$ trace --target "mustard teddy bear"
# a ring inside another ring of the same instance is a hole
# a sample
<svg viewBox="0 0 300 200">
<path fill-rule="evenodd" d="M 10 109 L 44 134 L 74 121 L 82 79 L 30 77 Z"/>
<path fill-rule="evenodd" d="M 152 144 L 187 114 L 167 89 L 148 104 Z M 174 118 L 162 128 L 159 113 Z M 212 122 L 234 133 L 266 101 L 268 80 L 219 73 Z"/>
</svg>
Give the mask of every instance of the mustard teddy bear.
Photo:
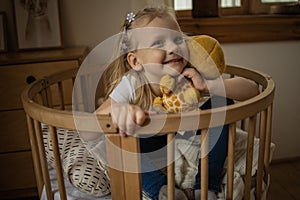
<svg viewBox="0 0 300 200">
<path fill-rule="evenodd" d="M 169 75 L 166 75 L 161 78 L 160 83 L 160 89 L 162 93 L 162 97 L 155 97 L 153 104 L 153 109 L 158 112 L 167 113 L 175 113 L 191 111 L 199 109 L 199 104 L 204 98 L 201 97 L 199 90 L 195 89 L 191 81 L 186 79 L 184 79 L 178 83 L 176 82 L 176 78 Z M 215 39 L 207 35 L 199 35 L 190 37 L 187 42 L 190 53 L 190 58 L 189 62 L 191 66 L 198 70 L 205 79 L 214 79 L 220 76 L 224 72 L 226 67 L 225 63 L 224 54 L 219 42 Z"/>
</svg>

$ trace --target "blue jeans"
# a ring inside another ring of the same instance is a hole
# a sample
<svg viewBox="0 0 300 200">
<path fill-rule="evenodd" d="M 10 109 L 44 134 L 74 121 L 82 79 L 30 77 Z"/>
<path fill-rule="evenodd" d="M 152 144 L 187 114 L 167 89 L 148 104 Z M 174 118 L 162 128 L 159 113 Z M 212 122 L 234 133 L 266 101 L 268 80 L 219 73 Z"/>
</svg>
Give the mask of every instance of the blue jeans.
<svg viewBox="0 0 300 200">
<path fill-rule="evenodd" d="M 208 167 L 209 174 L 208 177 L 208 189 L 216 192 L 220 191 L 221 177 L 225 161 L 227 156 L 228 142 L 228 125 L 224 125 L 224 126 L 212 128 L 209 129 L 209 145 L 214 145 L 210 148 L 213 148 L 209 151 L 208 158 L 209 162 Z M 158 200 L 158 195 L 161 187 L 167 184 L 167 176 L 160 171 L 159 167 L 155 167 L 155 163 L 151 162 L 155 159 L 148 156 L 142 156 L 141 160 L 141 164 L 143 173 L 141 174 L 142 178 L 142 187 L 143 191 L 147 193 L 153 200 Z M 162 136 L 155 136 L 148 138 L 140 138 L 140 153 L 146 153 L 156 151 L 166 146 L 167 142 L 166 139 L 166 135 Z M 223 97 L 214 96 L 203 104 L 200 108 L 204 110 L 224 106 L 234 104 L 233 100 L 227 99 Z M 195 178 L 195 184 L 194 189 L 200 189 L 201 171 L 201 164 L 199 160 L 198 172 Z M 159 156 L 166 159 L 166 152 L 159 151 Z M 197 134 L 201 134 L 201 130 L 197 130 Z"/>
</svg>

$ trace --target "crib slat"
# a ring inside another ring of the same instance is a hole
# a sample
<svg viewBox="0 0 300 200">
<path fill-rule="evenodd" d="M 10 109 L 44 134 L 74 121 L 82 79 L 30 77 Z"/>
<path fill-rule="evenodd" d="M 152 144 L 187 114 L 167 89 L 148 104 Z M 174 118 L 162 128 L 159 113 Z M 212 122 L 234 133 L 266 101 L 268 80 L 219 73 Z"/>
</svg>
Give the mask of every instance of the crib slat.
<svg viewBox="0 0 300 200">
<path fill-rule="evenodd" d="M 204 129 L 202 130 L 201 131 L 201 200 L 207 200 L 208 196 L 208 150 L 209 146 L 208 135 L 208 129 Z"/>
<path fill-rule="evenodd" d="M 266 130 L 266 136 L 265 147 L 266 145 L 265 153 L 265 157 L 264 161 L 265 167 L 265 173 L 264 180 L 267 185 L 269 182 L 269 174 L 270 156 L 271 139 L 271 135 L 272 119 L 272 103 L 267 109 L 267 113 Z M 267 198 L 265 199 L 268 199 L 268 196 L 269 192 L 267 192 Z"/>
<path fill-rule="evenodd" d="M 241 129 L 245 131 L 248 131 L 246 129 L 247 119 L 242 119 L 241 122 Z"/>
<path fill-rule="evenodd" d="M 41 98 L 40 102 L 42 102 L 42 105 L 49 107 L 48 98 L 47 99 L 47 94 L 46 90 L 43 90 L 40 92 Z"/>
<path fill-rule="evenodd" d="M 270 171 L 269 170 L 270 158 L 270 153 L 271 137 L 272 121 L 272 110 L 273 104 L 270 104 L 272 105 L 268 106 L 267 110 L 267 114 L 266 131 L 266 148 L 267 146 L 265 153 L 265 160 L 264 160 L 266 168 L 266 172 Z"/>
<path fill-rule="evenodd" d="M 54 158 L 57 181 L 59 186 L 60 199 L 65 200 L 67 199 L 66 195 L 66 191 L 63 176 L 64 178 L 63 173 L 61 161 L 58 141 L 56 128 L 52 126 L 49 126 L 50 135 L 53 148 L 53 154 Z"/>
<path fill-rule="evenodd" d="M 27 125 L 28 131 L 31 145 L 33 161 L 34 163 L 34 168 L 36 179 L 38 191 L 39 196 L 41 196 L 43 188 L 44 183 L 43 182 L 41 168 L 39 157 L 39 152 L 37 142 L 33 125 L 33 119 L 29 117 L 26 113 Z"/>
<path fill-rule="evenodd" d="M 37 137 L 37 141 L 39 150 L 39 157 L 41 165 L 42 173 L 46 191 L 47 197 L 48 200 L 53 200 L 54 198 L 52 192 L 51 185 L 48 168 L 44 147 L 41 128 L 39 121 L 34 120 L 34 124 L 35 132 Z"/>
<path fill-rule="evenodd" d="M 125 189 L 126 198 L 124 199 L 129 200 L 133 199 L 140 200 L 141 198 L 142 191 L 141 186 L 141 178 L 139 173 L 141 172 L 140 167 L 140 161 L 139 148 L 140 150 L 139 142 L 139 138 L 135 137 L 121 137 L 122 153 L 124 177 Z"/>
<path fill-rule="evenodd" d="M 91 102 L 89 98 L 90 97 L 89 92 L 88 82 L 89 78 L 88 80 L 88 75 L 82 75 L 81 77 L 80 75 L 81 90 L 83 103 L 84 111 L 90 112 L 94 110 L 96 108 L 92 108 Z M 93 102 L 94 104 L 94 101 Z"/>
<path fill-rule="evenodd" d="M 227 178 L 227 189 L 226 200 L 232 200 L 233 198 L 233 186 L 234 168 L 234 159 L 235 145 L 236 127 L 236 123 L 232 123 L 231 125 L 230 123 L 229 129 L 228 148 L 228 154 L 227 159 L 228 159 Z"/>
<path fill-rule="evenodd" d="M 262 195 L 262 184 L 264 172 L 264 155 L 265 149 L 266 123 L 266 118 L 267 112 L 268 111 L 264 110 L 261 112 L 260 121 L 260 129 L 259 133 L 260 141 L 259 150 L 258 165 L 256 185 L 256 199 L 261 199 Z"/>
<path fill-rule="evenodd" d="M 60 107 L 59 105 L 60 110 L 64 110 L 65 109 L 64 96 L 62 82 L 58 82 L 58 89 L 59 99 Z"/>
<path fill-rule="evenodd" d="M 168 143 L 167 150 L 167 159 L 168 163 L 167 170 L 168 188 L 168 200 L 174 200 L 175 198 L 175 164 L 174 166 L 175 158 L 174 146 L 175 134 L 173 133 L 169 133 L 167 136 L 167 145 Z"/>
<path fill-rule="evenodd" d="M 48 107 L 53 108 L 52 93 L 50 87 L 47 87 L 46 90 L 46 96 L 48 104 Z"/>
<path fill-rule="evenodd" d="M 249 200 L 250 198 L 251 183 L 252 171 L 253 154 L 254 138 L 256 126 L 256 115 L 251 117 L 250 116 L 249 122 L 247 147 L 246 167 L 245 190 L 244 195 L 245 195 L 244 199 L 246 200 Z"/>
<path fill-rule="evenodd" d="M 79 85 L 77 81 L 80 81 L 76 79 L 76 82 L 74 77 L 73 79 L 72 77 L 72 84 L 73 88 L 72 97 L 72 106 L 73 108 L 71 109 L 78 111 L 79 109 L 79 92 L 80 94 L 79 90 L 80 91 L 79 89 Z"/>
</svg>

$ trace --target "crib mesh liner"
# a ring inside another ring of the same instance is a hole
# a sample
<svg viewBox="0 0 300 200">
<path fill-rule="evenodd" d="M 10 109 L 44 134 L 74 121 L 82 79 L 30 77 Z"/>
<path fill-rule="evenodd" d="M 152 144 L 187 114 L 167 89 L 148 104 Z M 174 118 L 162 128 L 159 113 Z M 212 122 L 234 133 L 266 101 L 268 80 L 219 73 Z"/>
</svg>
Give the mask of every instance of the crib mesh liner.
<svg viewBox="0 0 300 200">
<path fill-rule="evenodd" d="M 103 196 L 109 194 L 110 190 L 109 177 L 107 173 L 107 169 L 90 154 L 84 144 L 79 137 L 78 133 L 79 132 L 60 128 L 57 128 L 56 132 L 58 137 L 58 142 L 62 165 L 65 176 L 71 184 L 79 190 L 86 193 L 97 196 Z M 51 167 L 55 166 L 53 151 L 53 146 L 51 140 L 48 126 L 42 123 L 41 125 L 42 129 L 44 146 L 48 165 Z"/>
<path fill-rule="evenodd" d="M 102 196 L 104 197 L 94 196 L 80 191 L 69 182 L 67 178 L 64 178 L 65 188 L 66 186 L 67 199 L 70 200 L 110 200 L 111 198 L 111 196 L 110 195 Z M 54 195 L 54 200 L 60 200 L 60 196 L 58 188 L 58 185 L 56 177 L 56 172 L 54 168 L 50 166 L 49 167 L 49 172 L 51 181 L 52 191 Z M 47 196 L 46 194 L 45 187 L 43 187 L 43 191 L 41 196 L 41 200 L 47 200 Z"/>
<path fill-rule="evenodd" d="M 234 170 L 233 191 L 233 200 L 242 200 L 244 193 L 244 186 L 245 186 L 243 178 L 245 176 L 246 164 L 247 141 L 248 133 L 238 128 L 236 129 L 235 152 Z M 69 182 L 68 178 L 64 177 L 65 184 L 67 193 L 67 198 L 70 200 L 110 200 L 112 195 L 107 195 L 100 197 L 85 193 L 79 190 L 75 187 Z M 259 142 L 259 138 L 254 138 L 252 170 L 253 183 L 251 191 L 251 195 L 250 200 L 255 200 L 255 184 L 256 172 L 258 164 Z M 57 182 L 55 169 L 49 164 L 49 170 L 53 194 L 55 200 L 59 200 L 60 199 Z M 226 200 L 226 191 L 227 175 L 226 170 L 227 162 L 225 162 L 224 166 L 224 175 L 222 180 L 222 184 L 221 191 L 218 195 L 218 200 Z M 263 183 L 263 190 L 262 199 L 266 199 L 266 194 L 269 184 L 270 183 Z M 270 153 L 270 162 L 272 158 L 275 148 L 275 144 L 271 142 Z M 41 200 L 47 200 L 45 189 L 44 187 L 43 189 Z M 149 200 L 143 193 L 143 200 Z"/>
</svg>

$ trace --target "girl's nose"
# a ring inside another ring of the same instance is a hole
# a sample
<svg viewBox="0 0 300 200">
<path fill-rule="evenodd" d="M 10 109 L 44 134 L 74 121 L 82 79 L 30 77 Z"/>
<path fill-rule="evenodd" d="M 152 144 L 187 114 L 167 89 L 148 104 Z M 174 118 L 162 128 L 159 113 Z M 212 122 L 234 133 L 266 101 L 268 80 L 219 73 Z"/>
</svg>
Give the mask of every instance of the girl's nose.
<svg viewBox="0 0 300 200">
<path fill-rule="evenodd" d="M 173 42 L 169 42 L 167 46 L 166 47 L 166 51 L 169 53 L 173 53 L 178 54 L 179 50 L 179 48 L 178 44 L 177 44 Z"/>
</svg>

